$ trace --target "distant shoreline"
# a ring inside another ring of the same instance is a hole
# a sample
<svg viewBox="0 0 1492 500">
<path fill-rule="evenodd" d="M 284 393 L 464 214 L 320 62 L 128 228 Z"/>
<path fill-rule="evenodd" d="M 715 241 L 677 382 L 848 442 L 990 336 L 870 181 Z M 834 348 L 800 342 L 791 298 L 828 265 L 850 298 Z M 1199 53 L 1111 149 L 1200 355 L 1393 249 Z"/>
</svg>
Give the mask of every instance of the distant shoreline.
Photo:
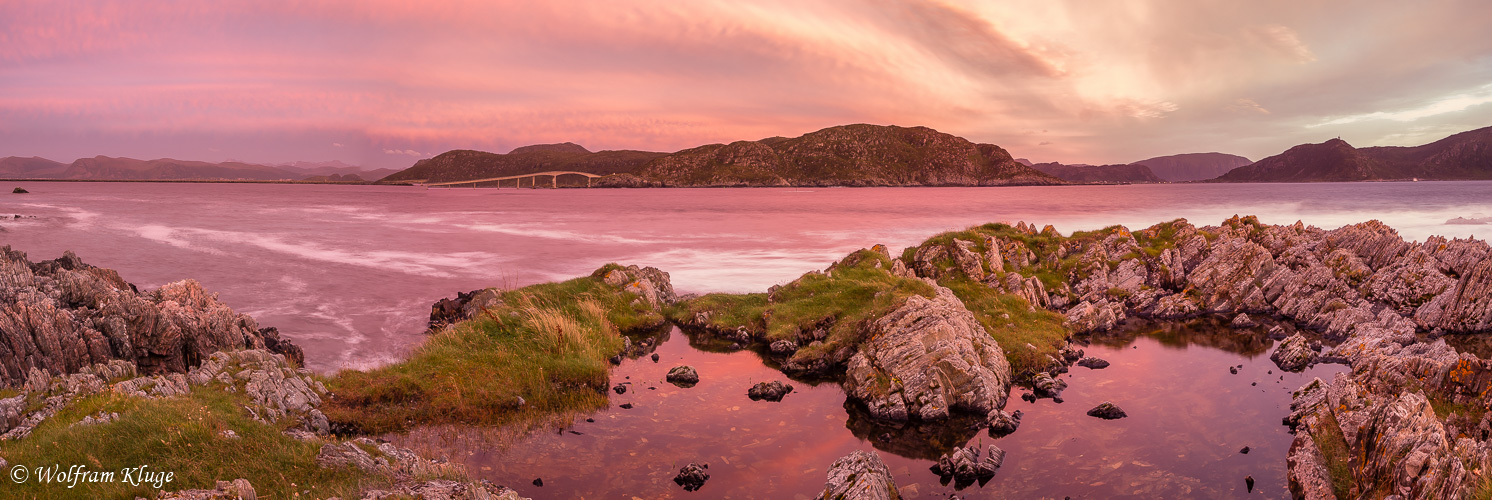
<svg viewBox="0 0 1492 500">
<path fill-rule="evenodd" d="M 242 184 L 329 184 L 352 185 L 374 185 L 370 182 L 288 180 L 223 180 L 201 179 L 58 179 L 36 178 L 0 178 L 0 182 L 111 182 L 134 183 L 219 183 Z"/>
</svg>

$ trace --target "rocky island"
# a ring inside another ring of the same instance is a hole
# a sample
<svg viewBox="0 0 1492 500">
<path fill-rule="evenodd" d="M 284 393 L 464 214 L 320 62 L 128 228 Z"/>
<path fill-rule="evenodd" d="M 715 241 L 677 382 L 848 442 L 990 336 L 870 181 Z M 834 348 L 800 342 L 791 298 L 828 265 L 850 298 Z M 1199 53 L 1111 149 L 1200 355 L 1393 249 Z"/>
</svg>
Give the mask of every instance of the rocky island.
<svg viewBox="0 0 1492 500">
<path fill-rule="evenodd" d="M 1284 421 L 1296 435 L 1287 457 L 1290 489 L 1297 498 L 1468 497 L 1492 491 L 1492 414 L 1487 413 L 1492 361 L 1450 348 L 1443 337 L 1492 331 L 1492 247 L 1475 239 L 1405 241 L 1393 229 L 1373 221 L 1330 230 L 1236 216 L 1210 227 L 1177 220 L 1138 230 L 1117 226 L 1063 236 L 1050 226 L 995 223 L 938 235 L 896 254 L 878 244 L 764 293 L 679 296 L 662 270 L 612 264 L 567 282 L 466 292 L 432 306 L 430 336 L 404 360 L 378 368 L 319 375 L 298 368 L 300 350 L 275 332 L 232 310 L 188 280 L 141 293 L 113 272 L 85 265 L 70 255 L 37 264 L 6 248 L 0 293 L 10 299 L 0 319 L 5 338 L 0 456 L 9 463 L 94 463 L 105 470 L 138 459 L 186 470 L 171 487 L 193 498 L 231 497 L 249 488 L 270 494 L 382 498 L 393 493 L 434 498 L 515 498 L 513 490 L 471 479 L 465 470 L 373 438 L 430 424 L 513 426 L 541 414 L 596 411 L 627 389 L 608 374 L 623 359 L 649 356 L 660 330 L 675 324 L 728 350 L 755 350 L 788 377 L 836 383 L 857 412 L 905 430 L 877 448 L 934 435 L 918 429 L 987 429 L 992 438 L 1020 431 L 1021 415 L 1004 411 L 1010 396 L 1059 399 L 1067 383 L 1058 376 L 1075 364 L 1097 369 L 1108 365 L 1081 350 L 1088 339 L 1137 317 L 1163 322 L 1217 316 L 1240 328 L 1263 328 L 1281 340 L 1271 357 L 1280 369 L 1296 371 L 1316 363 L 1346 363 L 1353 371 L 1301 386 Z M 898 498 L 899 489 L 876 452 L 857 452 L 831 464 L 822 498 Z M 994 477 L 1008 453 L 995 444 L 944 445 L 932 471 L 962 484 Z M 111 486 L 97 495 L 153 494 L 153 488 Z M 1124 417 L 1118 400 L 1091 410 L 1100 418 Z M 173 434 L 143 441 L 140 434 L 170 422 Z M 703 464 L 684 484 L 708 488 Z M 676 367 L 694 382 L 707 375 Z"/>
</svg>

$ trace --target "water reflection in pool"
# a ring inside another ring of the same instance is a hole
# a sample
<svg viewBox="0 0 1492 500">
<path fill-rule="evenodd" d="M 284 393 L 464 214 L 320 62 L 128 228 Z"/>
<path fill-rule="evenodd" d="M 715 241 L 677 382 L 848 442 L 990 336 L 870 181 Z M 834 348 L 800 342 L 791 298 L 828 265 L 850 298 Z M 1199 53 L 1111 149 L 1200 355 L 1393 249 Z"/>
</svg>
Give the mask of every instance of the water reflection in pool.
<svg viewBox="0 0 1492 500">
<path fill-rule="evenodd" d="M 938 455 L 962 443 L 994 443 L 1008 452 L 1004 467 L 990 483 L 958 492 L 967 497 L 1181 498 L 1245 496 L 1244 476 L 1256 478 L 1254 493 L 1269 498 L 1286 497 L 1285 457 L 1291 438 L 1280 422 L 1288 412 L 1291 391 L 1313 377 L 1327 378 L 1346 367 L 1323 364 L 1300 374 L 1281 373 L 1266 357 L 1274 343 L 1257 331 L 1243 332 L 1202 324 L 1138 327 L 1092 339 L 1086 353 L 1113 363 L 1101 371 L 1073 366 L 1061 404 L 1046 399 L 1031 403 L 1012 396 L 1006 410 L 1025 412 L 1019 431 L 996 440 L 963 425 L 899 428 L 870 421 L 847 403 L 837 384 L 792 382 L 797 389 L 779 403 L 750 401 L 745 391 L 756 382 L 787 379 L 752 352 L 711 352 L 691 347 L 688 337 L 675 329 L 658 348 L 660 363 L 646 358 L 625 361 L 613 371 L 613 383 L 629 383 L 626 394 L 611 393 L 612 407 L 564 426 L 551 425 L 531 433 L 477 428 L 429 428 L 392 438 L 402 445 L 467 464 L 475 477 L 511 486 L 533 498 L 811 498 L 822 489 L 828 465 L 854 449 L 878 449 L 906 498 L 945 498 L 956 490 L 927 469 Z M 688 493 L 671 481 L 679 468 L 690 462 L 708 463 L 710 479 L 699 492 Z M 701 382 L 684 389 L 662 381 L 668 369 L 683 363 L 697 368 Z M 1109 421 L 1086 416 L 1087 409 L 1109 400 L 1126 410 L 1128 418 Z"/>
</svg>

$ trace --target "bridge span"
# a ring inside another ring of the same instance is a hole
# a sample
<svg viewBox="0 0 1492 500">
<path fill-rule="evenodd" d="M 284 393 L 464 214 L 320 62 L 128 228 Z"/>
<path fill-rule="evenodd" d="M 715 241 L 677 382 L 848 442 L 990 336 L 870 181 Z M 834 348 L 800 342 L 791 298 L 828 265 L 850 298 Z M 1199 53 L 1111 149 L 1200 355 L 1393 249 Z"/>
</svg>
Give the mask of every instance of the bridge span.
<svg viewBox="0 0 1492 500">
<path fill-rule="evenodd" d="M 455 181 L 427 183 L 421 184 L 427 187 L 446 186 L 454 186 L 470 184 L 475 188 L 478 184 L 491 182 L 496 183 L 496 188 L 502 188 L 502 181 L 513 180 L 516 188 L 522 188 L 522 179 L 530 179 L 530 187 L 536 187 L 537 177 L 551 176 L 551 187 L 557 188 L 557 178 L 562 175 L 577 175 L 587 177 L 587 187 L 590 187 L 593 179 L 601 177 L 603 175 L 574 171 L 548 171 L 516 175 L 478 179 Z"/>
</svg>

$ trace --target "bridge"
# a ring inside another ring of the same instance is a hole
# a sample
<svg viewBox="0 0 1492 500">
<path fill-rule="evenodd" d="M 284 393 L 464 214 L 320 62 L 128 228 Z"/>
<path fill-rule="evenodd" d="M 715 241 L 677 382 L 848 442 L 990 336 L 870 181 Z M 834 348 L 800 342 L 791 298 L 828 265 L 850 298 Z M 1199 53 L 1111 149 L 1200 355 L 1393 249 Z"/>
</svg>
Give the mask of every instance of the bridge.
<svg viewBox="0 0 1492 500">
<path fill-rule="evenodd" d="M 502 188 L 501 181 L 514 180 L 516 188 L 522 188 L 522 179 L 530 179 L 530 187 L 536 187 L 537 178 L 543 176 L 551 176 L 551 187 L 557 188 L 557 178 L 562 175 L 579 175 L 587 178 L 587 187 L 590 187 L 593 179 L 601 177 L 603 175 L 574 171 L 548 171 L 525 174 L 478 179 L 430 183 L 422 183 L 425 187 L 444 186 L 454 186 L 470 184 L 474 187 L 481 183 L 491 182 L 496 183 L 496 188 Z"/>
</svg>

